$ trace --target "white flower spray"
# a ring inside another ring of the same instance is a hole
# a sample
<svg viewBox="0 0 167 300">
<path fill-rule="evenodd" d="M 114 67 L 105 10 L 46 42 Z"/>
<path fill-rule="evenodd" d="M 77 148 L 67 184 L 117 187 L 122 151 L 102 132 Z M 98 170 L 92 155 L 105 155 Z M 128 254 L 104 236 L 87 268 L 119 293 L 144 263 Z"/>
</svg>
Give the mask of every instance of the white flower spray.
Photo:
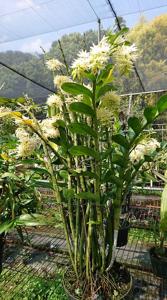
<svg viewBox="0 0 167 300">
<path fill-rule="evenodd" d="M 116 50 L 113 54 L 113 58 L 120 74 L 127 74 L 133 70 L 133 63 L 137 58 L 138 57 L 137 53 L 137 49 L 135 45 L 133 44 L 131 45 L 124 45 L 118 46 Z"/>
<path fill-rule="evenodd" d="M 133 163 L 137 163 L 144 158 L 145 155 L 149 155 L 154 152 L 157 148 L 160 148 L 160 144 L 156 139 L 152 138 L 149 140 L 144 140 L 134 148 L 130 154 L 130 159 L 132 162 Z"/>
<path fill-rule="evenodd" d="M 47 105 L 50 106 L 58 106 L 56 107 L 61 108 L 63 104 L 63 103 L 60 96 L 55 94 L 51 95 L 50 94 L 48 98 L 47 99 Z"/>
<path fill-rule="evenodd" d="M 78 55 L 76 59 L 74 61 L 71 67 L 72 69 L 72 74 L 74 78 L 76 78 L 80 79 L 83 77 L 84 73 L 88 71 L 93 71 L 91 72 L 96 73 L 104 67 L 108 61 L 110 57 L 110 45 L 108 42 L 106 37 L 103 37 L 103 38 L 99 43 L 98 45 L 94 45 L 90 48 L 90 52 L 88 52 L 81 50 Z"/>
<path fill-rule="evenodd" d="M 17 148 L 17 155 L 20 157 L 28 157 L 32 156 L 37 147 L 39 147 L 39 140 L 36 135 L 32 135 L 32 137 L 25 129 L 21 128 L 18 128 L 15 133 L 17 138 L 18 138 L 19 142 L 19 144 Z"/>
<path fill-rule="evenodd" d="M 54 118 L 49 118 L 42 120 L 42 123 L 41 121 L 40 126 L 45 137 L 48 138 L 55 138 L 60 136 L 60 133 L 58 129 L 54 124 L 56 121 L 57 120 L 53 117 Z"/>
<path fill-rule="evenodd" d="M 58 60 L 53 58 L 54 59 L 47 60 L 46 63 L 47 68 L 51 71 L 59 71 L 63 66 L 64 68 L 64 64 L 62 63 Z"/>
</svg>

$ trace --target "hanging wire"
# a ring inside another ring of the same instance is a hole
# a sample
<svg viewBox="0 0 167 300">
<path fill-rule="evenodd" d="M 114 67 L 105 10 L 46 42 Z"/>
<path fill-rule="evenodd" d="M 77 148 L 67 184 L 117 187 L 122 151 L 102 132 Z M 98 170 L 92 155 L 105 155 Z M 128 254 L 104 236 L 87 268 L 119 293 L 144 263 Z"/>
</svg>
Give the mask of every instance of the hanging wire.
<svg viewBox="0 0 167 300">
<path fill-rule="evenodd" d="M 119 19 L 115 10 L 110 0 L 105 0 L 107 1 L 112 12 L 116 21 L 117 26 L 119 30 L 120 32 L 122 28 L 121 29 L 121 25 Z M 138 79 L 139 82 L 143 91 L 145 92 L 145 88 L 142 81 L 137 69 L 135 65 L 134 61 L 132 61 L 134 70 Z"/>
<path fill-rule="evenodd" d="M 97 19 L 98 25 L 98 42 L 100 42 L 101 38 L 101 20 L 97 13 L 96 12 L 90 1 L 91 0 L 86 0 L 94 13 Z"/>
<path fill-rule="evenodd" d="M 14 10 L 14 11 L 9 12 L 11 13 L 6 13 L 0 14 L 0 17 L 10 16 L 10 15 L 20 12 L 25 11 L 29 9 L 31 4 L 29 2 L 28 7 L 23 8 Z M 48 4 L 49 2 L 53 2 L 57 0 L 48 0 L 46 1 L 45 1 L 41 3 L 40 2 L 40 6 L 42 6 Z M 27 0 L 26 2 L 28 3 Z M 37 6 L 39 6 L 38 4 Z"/>
<path fill-rule="evenodd" d="M 100 19 L 92 5 L 90 1 L 91 0 L 86 0 L 94 13 L 98 21 L 98 19 Z"/>
<path fill-rule="evenodd" d="M 35 13 L 43 22 L 49 26 L 50 26 L 50 28 L 54 31 L 56 31 L 55 27 L 49 22 L 48 21 L 48 20 L 39 13 L 36 8 L 32 5 L 31 4 L 29 1 L 30 0 L 25 0 L 29 5 L 29 6 Z"/>
<path fill-rule="evenodd" d="M 27 76 L 22 73 L 21 73 L 15 69 L 4 63 L 0 61 L 0 65 L 1 65 L 6 68 L 20 76 L 28 80 L 38 86 L 50 92 L 55 93 L 55 91 L 51 89 L 36 81 Z"/>
<path fill-rule="evenodd" d="M 0 17 L 11 16 L 13 14 L 24 11 L 28 10 L 31 7 L 30 6 L 20 9 L 15 10 L 9 13 L 6 13 L 0 14 Z M 142 12 L 144 12 L 158 9 L 167 7 L 167 3 L 163 5 L 156 5 L 158 6 L 148 8 L 142 9 Z M 38 5 L 39 7 L 43 7 L 42 6 L 47 4 L 51 2 L 55 2 L 57 0 L 50 0 L 43 2 Z M 128 13 L 122 14 L 122 16 L 131 15 L 138 13 L 140 11 L 136 11 L 136 10 Z M 97 18 L 97 15 L 91 3 L 90 2 L 90 0 L 86 0 L 89 4 L 96 15 Z M 108 18 L 102 18 L 105 19 L 110 19 L 110 17 L 106 17 Z"/>
<path fill-rule="evenodd" d="M 23 36 L 25 37 L 9 39 L 8 40 L 4 42 L 0 42 L 0 44 L 5 44 L 11 41 L 15 41 L 36 36 L 37 36 L 40 34 L 46 34 L 50 33 L 55 32 L 58 30 L 54 29 L 43 32 L 29 35 Z M 21 9 L 19 9 L 9 13 L 0 14 L 0 17 L 11 16 L 14 14 L 18 12 L 25 11 L 31 8 L 31 9 L 33 8 L 29 6 Z M 143 7 L 142 12 L 144 12 L 154 10 L 167 7 L 167 4 L 163 5 L 158 5 L 154 7 L 146 8 L 144 9 Z M 94 13 L 98 21 L 99 18 L 100 19 L 90 1 L 91 0 L 86 0 Z M 75 24 L 69 27 L 71 28 L 76 27 L 76 26 L 86 24 L 93 23 L 93 20 L 91 20 L 87 22 L 82 22 L 79 24 Z M 128 13 L 126 13 L 122 14 L 122 17 L 135 14 L 139 12 L 139 10 Z M 40 7 L 47 4 L 48 3 L 56 1 L 57 0 L 50 0 L 43 2 L 38 5 Z M 47 24 L 53 27 L 48 21 L 35 10 L 38 15 L 43 21 L 47 22 Z M 111 19 L 111 17 L 106 17 L 108 16 L 101 18 L 101 20 L 104 20 Z M 111 5 L 111 1 L 107 0 L 105 1 L 110 5 Z M 59 30 L 69 28 L 68 25 L 66 28 L 66 26 L 62 28 Z M 18 34 L 13 31 L 12 30 L 13 34 L 18 35 Z"/>
</svg>

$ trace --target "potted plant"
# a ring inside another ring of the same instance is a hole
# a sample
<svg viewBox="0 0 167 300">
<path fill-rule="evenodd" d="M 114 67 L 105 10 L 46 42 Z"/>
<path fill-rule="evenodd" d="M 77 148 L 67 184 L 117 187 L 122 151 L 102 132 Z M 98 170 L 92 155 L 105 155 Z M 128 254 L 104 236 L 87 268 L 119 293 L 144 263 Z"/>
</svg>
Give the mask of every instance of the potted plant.
<svg viewBox="0 0 167 300">
<path fill-rule="evenodd" d="M 132 285 L 132 280 L 130 274 L 126 268 L 115 262 L 116 256 L 116 250 L 122 205 L 127 195 L 129 188 L 144 162 L 150 160 L 155 154 L 160 145 L 156 140 L 145 133 L 145 129 L 167 108 L 167 96 L 162 96 L 156 106 L 145 109 L 143 119 L 132 117 L 128 119 L 126 131 L 123 131 L 119 117 L 120 97 L 115 93 L 114 80 L 114 71 L 116 70 L 125 75 L 133 66 L 131 59 L 135 57 L 135 47 L 128 44 L 123 37 L 122 33 L 104 37 L 98 45 L 92 46 L 89 53 L 81 51 L 71 68 L 55 59 L 47 60 L 47 67 L 54 72 L 54 82 L 57 88 L 57 93 L 48 97 L 48 117 L 40 122 L 35 116 L 36 106 L 27 96 L 23 102 L 18 101 L 18 105 L 22 111 L 15 111 L 9 114 L 19 122 L 20 132 L 20 147 L 25 148 L 29 142 L 31 146 L 31 139 L 36 142 L 36 146 L 44 151 L 41 157 L 51 183 L 55 201 L 58 205 L 61 216 L 71 264 L 64 277 L 64 286 L 69 299 L 123 299 L 128 295 Z M 29 133 L 26 145 L 21 137 Z M 55 75 L 60 69 L 65 75 Z M 33 147 L 29 147 L 29 156 L 34 148 L 34 142 Z M 0 117 L 5 115 L 0 113 Z"/>
<path fill-rule="evenodd" d="M 15 148 L 16 150 L 16 138 L 11 135 L 9 141 L 9 138 L 2 141 L 2 135 L 1 138 L 0 161 L 0 274 L 2 270 L 2 265 L 4 249 L 6 239 L 6 235 L 9 230 L 16 228 L 21 239 L 23 241 L 24 236 L 22 230 L 22 226 L 29 225 L 35 225 L 37 222 L 34 216 L 37 217 L 37 212 L 39 207 L 39 201 L 40 197 L 36 189 L 36 181 L 34 177 L 34 170 L 29 170 L 24 168 L 23 160 L 20 160 L 16 155 Z M 35 175 L 36 178 L 36 172 Z"/>
<path fill-rule="evenodd" d="M 155 171 L 154 170 L 155 175 L 165 182 L 165 186 L 162 193 L 160 205 L 160 220 L 155 223 L 153 229 L 154 229 L 155 237 L 155 246 L 150 249 L 149 251 L 151 263 L 154 274 L 158 276 L 158 277 L 167 278 L 167 249 L 165 246 L 165 242 L 167 234 L 167 183 L 167 172 L 165 172 L 165 176 L 162 175 Z"/>
</svg>

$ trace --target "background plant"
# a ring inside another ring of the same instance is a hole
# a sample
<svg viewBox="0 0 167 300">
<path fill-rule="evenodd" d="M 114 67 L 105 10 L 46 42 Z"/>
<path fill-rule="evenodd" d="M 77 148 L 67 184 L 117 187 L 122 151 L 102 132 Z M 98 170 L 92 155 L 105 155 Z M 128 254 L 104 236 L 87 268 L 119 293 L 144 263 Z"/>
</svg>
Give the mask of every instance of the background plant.
<svg viewBox="0 0 167 300">
<path fill-rule="evenodd" d="M 40 278 L 36 276 L 31 273 L 25 276 L 23 284 L 20 289 L 16 289 L 16 292 L 12 295 L 13 294 L 8 295 L 8 290 L 12 288 L 14 289 L 18 286 L 18 282 L 20 282 L 21 278 L 21 274 L 19 273 L 15 274 L 15 276 L 13 276 L 13 271 L 4 269 L 1 275 L 0 281 L 1 287 L 0 295 L 2 300 L 6 299 L 9 300 L 37 300 L 35 299 L 42 300 L 66 300 L 66 296 L 64 292 L 64 290 L 62 286 L 62 277 L 63 273 L 61 269 L 56 271 L 56 279 L 57 280 Z M 3 281 L 6 274 L 10 277 L 10 281 L 7 286 L 3 286 Z"/>
</svg>

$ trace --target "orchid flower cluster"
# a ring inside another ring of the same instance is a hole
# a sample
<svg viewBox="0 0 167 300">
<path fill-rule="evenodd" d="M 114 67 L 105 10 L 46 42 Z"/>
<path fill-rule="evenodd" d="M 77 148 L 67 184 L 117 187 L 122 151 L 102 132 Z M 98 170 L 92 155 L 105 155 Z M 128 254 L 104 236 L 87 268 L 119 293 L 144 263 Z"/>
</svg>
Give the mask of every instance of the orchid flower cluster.
<svg viewBox="0 0 167 300">
<path fill-rule="evenodd" d="M 113 46 L 111 45 L 106 37 L 102 38 L 98 45 L 93 45 L 88 52 L 81 50 L 71 66 L 72 73 L 72 77 L 61 75 L 54 75 L 54 84 L 57 89 L 58 93 L 52 94 L 48 96 L 47 103 L 48 107 L 53 108 L 53 107 L 57 108 L 58 112 L 62 112 L 62 108 L 64 104 L 66 100 L 66 104 L 82 100 L 82 96 L 78 96 L 72 98 L 62 90 L 61 87 L 65 82 L 73 82 L 72 78 L 80 80 L 85 76 L 86 72 L 91 72 L 96 75 L 100 70 L 104 69 L 109 62 L 113 60 L 120 73 L 123 74 L 131 71 L 133 67 L 133 62 L 138 57 L 137 53 L 137 49 L 135 45 L 125 45 L 125 39 L 118 36 Z M 111 125 L 113 122 L 113 117 L 118 116 L 118 112 L 120 107 L 120 96 L 113 91 L 108 91 L 100 99 L 97 111 L 97 117 L 100 123 L 104 125 Z M 22 157 L 31 156 L 39 145 L 39 139 L 37 139 L 36 135 L 32 136 L 28 133 L 22 134 L 25 129 L 17 129 L 16 135 L 20 143 L 18 147 L 18 155 Z M 143 159 L 145 155 L 148 155 L 161 145 L 153 138 L 149 140 L 144 140 L 134 148 L 130 155 L 131 162 L 135 163 Z M 43 120 L 40 124 L 42 131 L 46 138 L 50 138 L 59 137 L 60 134 L 58 129 L 55 125 L 57 119 L 55 115 L 54 117 Z M 66 66 L 57 59 L 52 58 L 52 59 L 46 61 L 46 65 L 49 70 L 55 72 L 59 71 Z M 63 117 L 63 114 L 59 115 L 59 119 Z M 64 99 L 65 93 L 66 95 L 66 99 Z M 2 107 L 2 111 L 6 108 Z"/>
<path fill-rule="evenodd" d="M 144 157 L 144 156 L 148 156 L 152 154 L 152 153 L 156 151 L 156 149 L 160 148 L 160 143 L 154 138 L 150 138 L 152 139 L 146 139 L 144 140 L 135 147 L 130 154 L 130 158 L 133 163 L 137 163 L 145 158 Z"/>
<path fill-rule="evenodd" d="M 89 52 L 81 50 L 78 54 L 78 57 L 74 61 L 71 67 L 72 71 L 72 75 L 74 79 L 82 79 L 85 73 L 90 71 L 94 74 L 96 74 L 106 66 L 108 62 L 112 59 L 115 63 L 118 69 L 122 74 L 130 72 L 133 68 L 133 61 L 138 57 L 137 53 L 137 49 L 135 45 L 126 45 L 123 38 L 119 44 L 119 36 L 116 40 L 114 45 L 111 45 L 106 37 L 104 36 L 98 45 L 94 45 L 91 47 Z M 59 71 L 61 67 L 64 67 L 64 65 L 56 59 L 51 59 L 46 62 L 46 64 L 49 70 L 54 71 Z M 56 76 L 54 79 L 54 84 L 59 87 L 60 87 L 63 82 L 67 82 L 69 78 L 65 76 Z"/>
</svg>

